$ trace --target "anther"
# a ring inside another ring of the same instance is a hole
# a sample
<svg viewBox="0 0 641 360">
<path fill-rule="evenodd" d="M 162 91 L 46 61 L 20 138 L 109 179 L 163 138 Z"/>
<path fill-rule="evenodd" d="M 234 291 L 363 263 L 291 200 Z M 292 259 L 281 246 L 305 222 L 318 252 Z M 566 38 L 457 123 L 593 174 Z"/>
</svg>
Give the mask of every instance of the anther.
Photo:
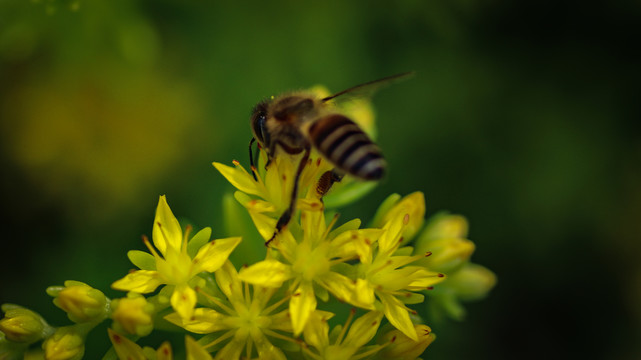
<svg viewBox="0 0 641 360">
<path fill-rule="evenodd" d="M 438 277 L 444 277 L 445 275 L 441 273 L 440 274 L 439 272 Z"/>
<path fill-rule="evenodd" d="M 404 225 L 407 225 L 409 222 L 409 214 L 405 214 L 403 221 Z"/>
<path fill-rule="evenodd" d="M 393 336 L 391 340 L 390 341 L 391 343 L 395 342 L 396 338 L 396 336 Z"/>
<path fill-rule="evenodd" d="M 236 160 L 232 160 L 232 163 L 236 166 L 240 166 L 240 165 L 239 161 Z"/>
<path fill-rule="evenodd" d="M 431 256 L 432 254 L 432 252 L 431 251 L 427 251 L 425 254 L 425 257 Z"/>
</svg>

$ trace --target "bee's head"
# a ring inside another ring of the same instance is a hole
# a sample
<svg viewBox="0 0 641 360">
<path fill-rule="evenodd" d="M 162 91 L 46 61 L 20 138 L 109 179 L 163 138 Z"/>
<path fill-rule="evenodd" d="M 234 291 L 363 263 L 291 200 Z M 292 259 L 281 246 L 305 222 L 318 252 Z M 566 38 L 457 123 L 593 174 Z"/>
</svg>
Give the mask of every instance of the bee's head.
<svg viewBox="0 0 641 360">
<path fill-rule="evenodd" d="M 265 149 L 269 148 L 270 140 L 270 135 L 266 126 L 268 101 L 260 101 L 254 108 L 252 112 L 250 120 L 251 122 L 251 128 L 254 136 L 261 146 Z"/>
</svg>

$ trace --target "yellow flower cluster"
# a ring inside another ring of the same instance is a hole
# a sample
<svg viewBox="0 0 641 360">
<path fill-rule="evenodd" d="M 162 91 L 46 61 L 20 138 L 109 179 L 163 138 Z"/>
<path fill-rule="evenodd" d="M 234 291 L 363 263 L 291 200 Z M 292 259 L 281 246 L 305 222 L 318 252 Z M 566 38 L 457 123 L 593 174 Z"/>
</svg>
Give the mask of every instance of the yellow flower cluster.
<svg viewBox="0 0 641 360">
<path fill-rule="evenodd" d="M 181 226 L 163 195 L 159 197 L 151 238 L 142 237 L 148 252 L 133 250 L 127 256 L 137 268 L 112 284 L 112 288 L 128 292 L 124 297 L 111 300 L 100 291 L 84 283 L 73 281 L 46 289 L 55 305 L 66 312 L 73 325 L 52 328 L 38 313 L 13 305 L 3 305 L 5 317 L 0 320 L 0 359 L 21 358 L 28 353 L 42 359 L 79 360 L 84 356 L 86 335 L 106 318 L 112 321 L 108 334 L 113 347 L 103 359 L 174 359 L 170 343 L 166 342 L 156 349 L 135 344 L 138 339 L 160 329 L 181 329 L 200 336 L 197 341 L 188 334 L 185 338 L 186 358 L 196 360 L 219 359 L 330 359 L 334 360 L 387 359 L 417 359 L 435 339 L 435 335 L 418 314 L 417 306 L 458 319 L 464 315 L 461 301 L 482 298 L 494 285 L 497 279 L 490 270 L 469 261 L 476 246 L 467 238 L 467 221 L 459 215 L 437 214 L 425 224 L 425 198 L 420 191 L 403 197 L 394 193 L 382 203 L 371 222 L 366 227 L 356 218 L 339 225 L 338 215 L 329 209 L 351 202 L 371 189 L 375 185 L 356 181 L 348 176 L 326 194 L 317 191 L 322 176 L 334 166 L 313 150 L 299 178 L 296 211 L 289 222 L 270 243 L 263 260 L 237 268 L 229 259 L 242 240 L 238 236 L 211 240 L 211 228 L 205 228 L 192 235 L 192 226 Z M 278 219 L 289 208 L 300 155 L 277 154 L 266 168 L 267 156 L 261 149 L 258 167 L 247 170 L 236 161 L 230 166 L 219 163 L 212 164 L 237 190 L 233 196 L 247 211 L 260 236 L 266 241 L 272 239 Z M 370 133 L 374 132 L 372 111 L 367 102 L 354 102 L 346 111 Z M 426 294 L 431 298 L 428 306 L 423 305 Z M 40 350 L 32 346 L 41 342 Z M 337 313 L 346 317 L 343 323 Z"/>
</svg>

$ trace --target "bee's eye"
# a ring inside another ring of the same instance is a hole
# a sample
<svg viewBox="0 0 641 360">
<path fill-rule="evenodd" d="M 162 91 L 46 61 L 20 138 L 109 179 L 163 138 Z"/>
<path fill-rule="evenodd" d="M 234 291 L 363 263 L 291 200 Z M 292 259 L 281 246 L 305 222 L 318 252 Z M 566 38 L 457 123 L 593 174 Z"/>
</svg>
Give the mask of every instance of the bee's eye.
<svg viewBox="0 0 641 360">
<path fill-rule="evenodd" d="M 252 122 L 254 134 L 259 142 L 265 146 L 269 140 L 269 134 L 267 133 L 266 122 L 266 113 L 261 111 L 255 114 Z"/>
</svg>

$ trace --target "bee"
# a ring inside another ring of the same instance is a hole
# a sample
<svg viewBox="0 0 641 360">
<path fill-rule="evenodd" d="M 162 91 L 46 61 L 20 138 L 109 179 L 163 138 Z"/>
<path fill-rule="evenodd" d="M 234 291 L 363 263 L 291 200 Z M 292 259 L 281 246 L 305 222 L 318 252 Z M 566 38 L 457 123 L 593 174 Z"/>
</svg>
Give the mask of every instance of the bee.
<svg viewBox="0 0 641 360">
<path fill-rule="evenodd" d="M 322 175 L 317 188 L 319 195 L 327 193 L 334 182 L 341 180 L 343 175 L 347 174 L 363 180 L 378 180 L 383 177 L 386 167 L 386 162 L 379 148 L 354 121 L 328 105 L 328 101 L 347 94 L 370 92 L 393 81 L 408 77 L 414 73 L 410 72 L 386 77 L 355 86 L 326 97 L 321 98 L 305 93 L 291 93 L 278 96 L 258 103 L 253 109 L 250 120 L 253 136 L 249 145 L 250 160 L 255 181 L 256 177 L 252 148 L 255 141 L 266 151 L 267 157 L 266 169 L 280 150 L 288 154 L 303 154 L 296 171 L 289 207 L 278 220 L 274 234 L 266 243 L 267 246 L 289 222 L 295 211 L 295 205 L 298 193 L 298 183 L 302 172 L 308 161 L 311 149 L 315 149 L 334 165 L 335 169 Z"/>
</svg>

